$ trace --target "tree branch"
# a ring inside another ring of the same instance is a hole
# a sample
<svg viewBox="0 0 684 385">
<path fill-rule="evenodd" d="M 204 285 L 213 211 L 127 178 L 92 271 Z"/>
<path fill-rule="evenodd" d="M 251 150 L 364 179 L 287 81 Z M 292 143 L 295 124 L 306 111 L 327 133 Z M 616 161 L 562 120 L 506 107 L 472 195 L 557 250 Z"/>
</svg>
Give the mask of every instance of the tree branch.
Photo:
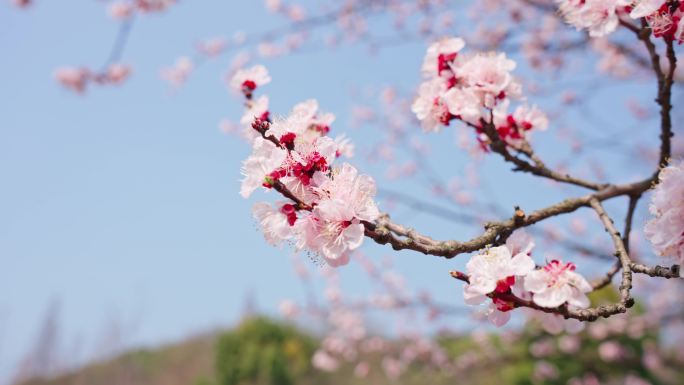
<svg viewBox="0 0 684 385">
<path fill-rule="evenodd" d="M 622 279 L 619 287 L 620 299 L 618 304 L 614 305 L 614 309 L 620 312 L 624 312 L 626 308 L 631 307 L 634 302 L 630 295 L 630 291 L 632 287 L 632 274 L 630 266 L 632 262 L 629 256 L 627 249 L 619 232 L 616 228 L 613 221 L 602 206 L 599 200 L 592 198 L 589 203 L 596 213 L 603 224 L 605 229 L 610 235 L 613 240 L 617 257 L 621 265 L 622 271 Z M 628 214 L 630 217 L 634 209 L 631 207 L 636 205 L 630 202 L 630 209 Z"/>
</svg>

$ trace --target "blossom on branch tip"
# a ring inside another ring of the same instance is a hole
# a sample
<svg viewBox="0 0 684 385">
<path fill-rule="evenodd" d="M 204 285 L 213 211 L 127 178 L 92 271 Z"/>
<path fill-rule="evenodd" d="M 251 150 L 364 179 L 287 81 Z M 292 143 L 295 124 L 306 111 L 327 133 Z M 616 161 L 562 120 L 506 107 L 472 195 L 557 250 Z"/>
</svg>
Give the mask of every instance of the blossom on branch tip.
<svg viewBox="0 0 684 385">
<path fill-rule="evenodd" d="M 464 288 L 464 298 L 466 303 L 472 305 L 478 305 L 484 302 L 490 294 L 492 302 L 488 311 L 488 318 L 495 326 L 503 326 L 510 318 L 509 312 L 516 306 L 507 300 L 497 297 L 497 294 L 503 294 L 518 293 L 521 289 L 521 280 L 534 269 L 535 265 L 529 254 L 534 245 L 532 239 L 523 230 L 518 230 L 510 237 L 506 245 L 488 248 L 473 256 L 466 265 L 466 270 L 470 281 Z"/>
<path fill-rule="evenodd" d="M 444 38 L 437 41 L 430 45 L 425 56 L 422 67 L 422 72 L 426 77 L 439 76 L 443 71 L 448 69 L 448 65 L 457 57 L 459 51 L 465 47 L 465 43 L 463 39 L 456 37 L 454 38 Z"/>
<path fill-rule="evenodd" d="M 464 297 L 467 304 L 480 304 L 485 300 L 485 296 L 493 292 L 504 293 L 508 291 L 516 282 L 516 276 L 524 276 L 534 269 L 534 263 L 530 256 L 525 253 L 520 253 L 513 256 L 509 248 L 505 246 L 498 246 L 489 248 L 473 256 L 466 265 L 466 269 L 470 282 L 465 286 L 464 293 Z"/>
<path fill-rule="evenodd" d="M 230 87 L 236 91 L 241 92 L 250 98 L 252 93 L 257 87 L 270 83 L 271 79 L 266 68 L 262 65 L 256 65 L 250 68 L 237 70 L 230 81 Z"/>
<path fill-rule="evenodd" d="M 457 53 L 465 46 L 461 38 L 443 40 L 430 46 L 424 60 L 423 73 L 426 78 L 418 89 L 418 94 L 411 107 L 412 111 L 419 120 L 424 131 L 438 131 L 444 126 L 448 126 L 453 121 L 461 121 L 474 128 L 481 146 L 485 150 L 491 141 L 485 133 L 483 124 L 495 124 L 502 140 L 509 145 L 526 138 L 529 131 L 533 129 L 544 130 L 548 124 L 546 117 L 537 107 L 519 106 L 512 113 L 508 110 L 512 100 L 522 99 L 522 86 L 513 76 L 512 72 L 517 64 L 503 53 Z"/>
</svg>

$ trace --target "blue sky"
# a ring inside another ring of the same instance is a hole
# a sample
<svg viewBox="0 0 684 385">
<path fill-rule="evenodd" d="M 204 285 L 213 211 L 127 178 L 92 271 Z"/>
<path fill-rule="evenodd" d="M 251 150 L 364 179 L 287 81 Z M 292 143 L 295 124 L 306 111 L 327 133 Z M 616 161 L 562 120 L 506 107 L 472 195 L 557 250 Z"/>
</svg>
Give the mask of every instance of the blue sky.
<svg viewBox="0 0 684 385">
<path fill-rule="evenodd" d="M 227 91 L 220 77 L 230 62 L 230 55 L 205 63 L 177 93 L 159 79 L 158 71 L 189 52 L 199 39 L 242 31 L 251 32 L 282 24 L 282 20 L 264 12 L 261 2 L 181 2 L 164 14 L 137 19 L 122 61 L 134 65 L 134 76 L 122 87 L 94 88 L 82 96 L 61 89 L 51 78 L 54 69 L 62 65 L 100 66 L 107 56 L 117 30 L 117 23 L 110 20 L 99 2 L 76 0 L 68 3 L 40 1 L 27 11 L 18 10 L 4 2 L 0 6 L 0 48 L 4 54 L 0 68 L 0 226 L 0 379 L 6 380 L 20 357 L 31 347 L 44 313 L 52 301 L 60 302 L 61 332 L 67 351 L 82 342 L 75 355 L 84 359 L 92 354 L 94 344 L 116 324 L 124 330 L 123 343 L 150 344 L 167 341 L 236 321 L 246 295 L 252 292 L 263 311 L 273 312 L 281 298 L 303 298 L 299 283 L 291 272 L 289 252 L 267 246 L 251 221 L 250 203 L 239 198 L 239 166 L 250 150 L 243 142 L 220 132 L 217 124 L 224 116 L 237 121 L 242 112 L 240 101 Z M 295 103 L 313 97 L 339 118 L 333 130 L 348 133 L 359 145 L 361 153 L 370 149 L 364 143 L 378 136 L 367 128 L 351 129 L 348 115 L 354 102 L 353 91 L 393 84 L 410 92 L 418 83 L 424 43 L 406 43 L 368 56 L 366 47 L 350 46 L 265 60 L 274 80 L 267 88 L 275 112 L 285 113 Z M 505 208 L 517 203 L 535 207 L 558 200 L 557 188 L 530 189 L 531 177 L 509 173 L 498 159 L 484 160 L 485 180 L 495 183 L 489 191 Z M 460 290 L 445 276 L 448 269 L 462 265 L 462 261 L 447 262 L 410 253 L 396 255 L 397 269 L 406 273 L 416 286 L 427 286 L 443 300 L 461 304 Z M 436 236 L 469 235 L 478 229 L 450 224 L 402 208 L 395 215 Z M 467 157 L 457 152 L 452 135 L 429 137 L 437 155 L 432 162 L 443 170 L 459 169 Z M 636 85 L 613 89 L 597 96 L 598 111 L 625 109 L 615 95 L 638 94 L 650 101 L 652 86 Z M 353 294 L 364 295 L 358 267 L 350 266 L 343 271 L 346 286 Z M 615 174 L 630 180 L 635 175 L 624 158 L 612 157 Z M 390 188 L 421 195 L 425 190 L 410 183 L 392 182 Z M 371 255 L 390 255 L 390 250 L 372 244 L 366 247 Z M 548 148 L 547 154 L 558 159 L 557 148 Z M 569 123 L 581 122 L 582 117 L 569 117 Z M 368 165 L 367 172 L 378 171 L 378 165 Z M 624 118 L 610 119 L 619 128 Z"/>
</svg>

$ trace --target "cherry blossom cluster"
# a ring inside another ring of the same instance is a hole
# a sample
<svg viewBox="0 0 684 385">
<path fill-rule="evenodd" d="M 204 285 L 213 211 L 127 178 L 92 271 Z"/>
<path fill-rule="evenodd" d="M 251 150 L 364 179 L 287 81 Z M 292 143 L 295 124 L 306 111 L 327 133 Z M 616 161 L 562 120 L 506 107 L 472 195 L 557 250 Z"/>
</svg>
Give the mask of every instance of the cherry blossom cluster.
<svg viewBox="0 0 684 385">
<path fill-rule="evenodd" d="M 350 251 L 357 249 L 364 240 L 364 222 L 371 222 L 378 218 L 379 212 L 374 199 L 376 188 L 374 180 L 366 175 L 360 175 L 354 167 L 346 163 L 340 166 L 332 165 L 336 158 L 353 153 L 349 143 L 343 136 L 333 139 L 328 134 L 335 116 L 318 112 L 318 104 L 314 99 L 296 105 L 288 117 L 272 119 L 268 107 L 268 99 L 264 96 L 254 100 L 253 93 L 258 87 L 268 83 L 271 79 L 265 67 L 258 65 L 251 68 L 237 71 L 231 81 L 231 87 L 244 95 L 247 101 L 247 112 L 241 121 L 250 125 L 254 133 L 252 140 L 253 153 L 243 162 L 242 171 L 244 175 L 240 193 L 246 199 L 258 188 L 275 189 L 291 201 L 272 203 L 256 203 L 253 212 L 261 227 L 268 242 L 276 246 L 285 241 L 292 241 L 298 250 L 307 250 L 321 256 L 330 266 L 339 266 L 348 263 Z"/>
<path fill-rule="evenodd" d="M 615 31 L 620 22 L 620 18 L 624 15 L 636 20 L 644 18 L 654 36 L 680 42 L 684 41 L 684 22 L 682 18 L 684 10 L 684 4 L 678 1 L 660 0 L 559 0 L 559 8 L 566 21 L 578 29 L 586 29 L 591 37 L 603 36 Z"/>
<path fill-rule="evenodd" d="M 522 230 L 517 230 L 508 239 L 505 245 L 488 248 L 473 256 L 466 265 L 468 283 L 464 288 L 464 299 L 467 304 L 480 305 L 488 299 L 492 300 L 488 312 L 488 318 L 494 325 L 503 326 L 510 318 L 510 311 L 519 306 L 520 301 L 530 301 L 543 308 L 553 309 L 563 306 L 573 309 L 585 308 L 590 305 L 586 293 L 593 291 L 591 285 L 579 274 L 575 272 L 575 265 L 571 263 L 564 263 L 558 260 L 550 260 L 543 268 L 536 269 L 534 261 L 530 256 L 534 243 L 531 237 Z"/>
<path fill-rule="evenodd" d="M 645 226 L 645 234 L 652 244 L 658 255 L 675 258 L 680 264 L 684 264 L 684 162 L 680 161 L 669 165 L 661 170 L 659 174 L 659 181 L 654 190 L 649 210 L 654 217 Z"/>
<path fill-rule="evenodd" d="M 97 72 L 84 67 L 66 67 L 58 68 L 54 74 L 55 80 L 64 87 L 78 93 L 83 93 L 89 84 L 104 85 L 118 85 L 124 82 L 131 74 L 132 70 L 130 66 L 119 63 L 110 64 L 103 72 Z"/>
<path fill-rule="evenodd" d="M 420 121 L 425 131 L 439 131 L 443 126 L 447 126 L 454 120 L 459 120 L 474 128 L 483 147 L 490 141 L 483 128 L 484 124 L 493 124 L 499 136 L 504 142 L 513 145 L 526 138 L 532 129 L 542 130 L 546 129 L 548 122 L 546 117 L 537 107 L 521 104 L 514 111 L 509 111 L 511 101 L 522 99 L 522 87 L 511 74 L 517 64 L 503 53 L 486 53 L 464 54 L 460 52 L 465 46 L 464 40 L 456 37 L 442 39 L 432 44 L 428 49 L 422 65 L 423 82 L 419 87 L 417 97 L 412 105 L 412 110 Z"/>
</svg>

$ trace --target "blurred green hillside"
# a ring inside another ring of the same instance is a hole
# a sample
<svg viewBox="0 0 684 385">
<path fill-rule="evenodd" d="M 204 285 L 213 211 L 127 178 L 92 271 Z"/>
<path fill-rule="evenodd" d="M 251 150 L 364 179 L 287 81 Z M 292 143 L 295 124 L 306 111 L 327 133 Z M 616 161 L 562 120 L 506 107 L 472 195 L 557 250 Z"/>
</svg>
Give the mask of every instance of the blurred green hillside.
<svg viewBox="0 0 684 385">
<path fill-rule="evenodd" d="M 647 330 L 643 333 L 608 332 L 602 341 L 590 337 L 586 331 L 576 336 L 552 336 L 532 327 L 508 336 L 496 334 L 480 334 L 473 336 L 444 335 L 435 338 L 453 363 L 457 363 L 455 371 L 447 372 L 416 360 L 407 366 L 402 376 L 395 380 L 389 379 L 382 370 L 380 353 L 369 353 L 342 364 L 336 372 L 322 372 L 312 367 L 311 359 L 320 342 L 316 337 L 292 325 L 257 317 L 245 320 L 233 329 L 220 333 L 196 337 L 183 342 L 155 349 L 142 349 L 124 354 L 109 361 L 90 365 L 79 370 L 53 379 L 33 379 L 21 385 L 111 385 L 116 384 L 139 385 L 219 385 L 362 384 L 457 384 L 468 385 L 583 384 L 595 377 L 602 384 L 625 384 L 625 376 L 646 381 L 652 384 L 683 384 L 682 360 L 667 352 L 659 351 L 657 368 L 644 359 L 649 353 L 645 349 L 657 345 L 657 335 Z M 602 354 L 600 345 L 606 342 L 620 345 L 620 356 L 613 359 Z M 371 367 L 366 377 L 360 378 L 354 375 L 355 362 L 362 359 Z M 404 344 L 396 340 L 393 348 L 398 354 Z"/>
</svg>

